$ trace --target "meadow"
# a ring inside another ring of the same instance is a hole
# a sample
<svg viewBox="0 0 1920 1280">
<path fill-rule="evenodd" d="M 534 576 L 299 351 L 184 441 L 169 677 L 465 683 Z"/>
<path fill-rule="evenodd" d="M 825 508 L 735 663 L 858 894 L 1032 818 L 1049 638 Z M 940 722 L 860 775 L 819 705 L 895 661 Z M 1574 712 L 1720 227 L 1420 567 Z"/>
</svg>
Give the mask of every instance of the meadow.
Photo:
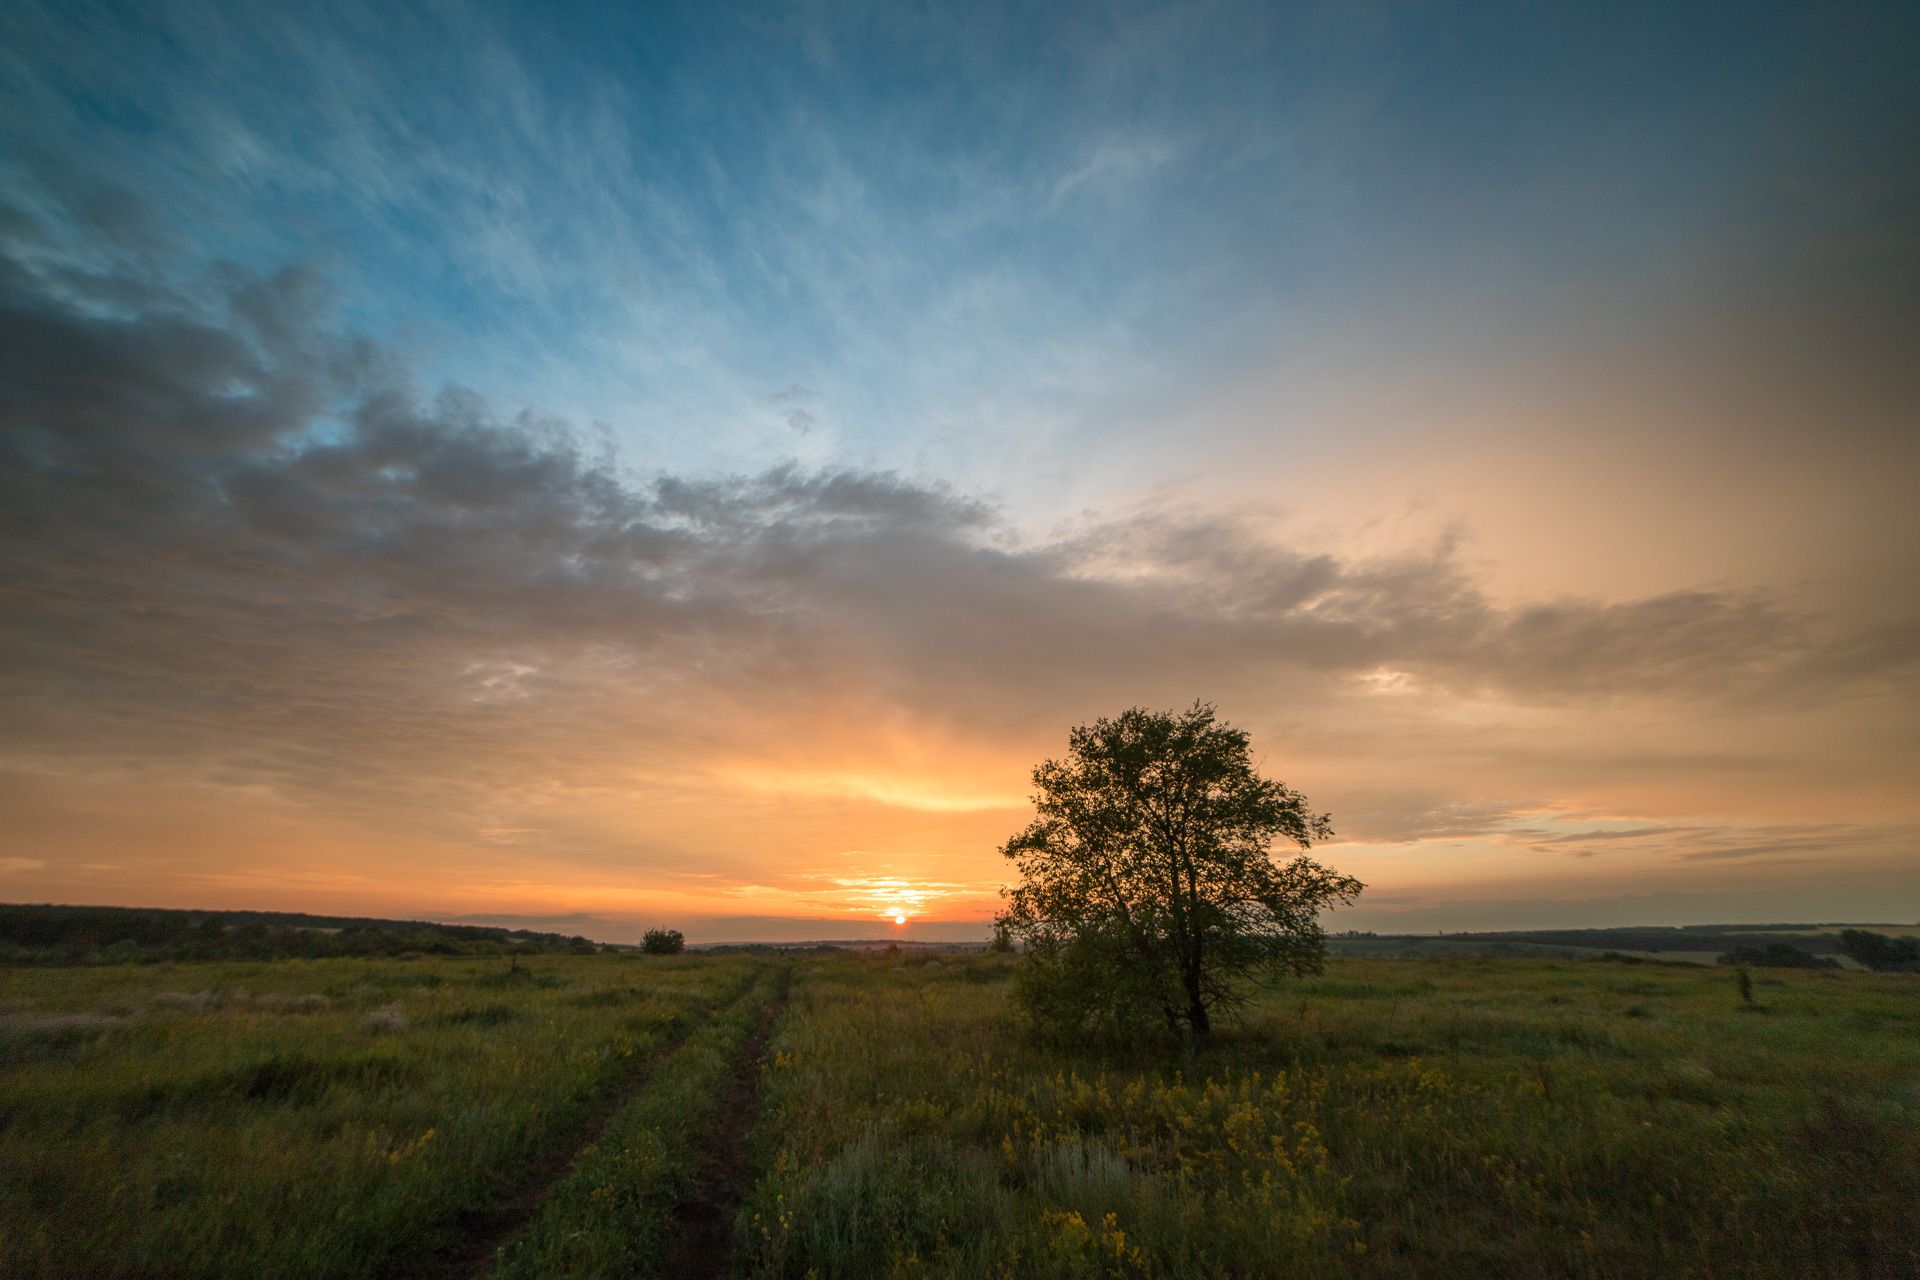
<svg viewBox="0 0 1920 1280">
<path fill-rule="evenodd" d="M 504 1274 L 582 1274 L 550 1240 L 565 1221 L 554 1209 L 593 1192 L 568 1185 L 581 1141 L 612 1113 L 603 1141 L 620 1141 L 622 1232 L 595 1236 L 592 1254 L 621 1266 L 659 1246 L 662 1216 L 684 1181 L 684 1146 L 739 1044 L 768 1000 L 779 965 L 743 957 L 624 956 L 495 959 L 337 960 L 0 971 L 0 1276 L 480 1276 L 497 1267 Z M 555 1179 L 561 1195 L 526 1201 Z"/>
<path fill-rule="evenodd" d="M 1242 1021 L 1203 1044 L 1054 1042 L 1032 1036 L 1010 1001 L 1013 957 L 904 953 L 349 959 L 0 970 L 0 1274 L 11 1276 L 1099 1276 L 1893 1277 L 1920 1274 L 1920 979 L 1852 971 L 1756 971 L 1749 1005 L 1725 968 L 1554 958 L 1332 958 L 1324 975 L 1263 990 Z"/>
<path fill-rule="evenodd" d="M 807 967 L 774 1047 L 761 1138 L 764 1173 L 748 1207 L 749 1274 L 760 1276 L 1277 1276 L 1888 1277 L 1920 1275 L 1920 986 L 1910 977 L 1827 972 L 1762 974 L 1747 1006 L 1727 969 L 1589 960 L 1333 959 L 1323 976 L 1270 989 L 1239 1028 L 1188 1054 L 1133 1046 L 1037 1043 L 1021 1034 L 1006 997 L 1012 960 L 984 958 L 883 967 L 843 960 Z"/>
</svg>

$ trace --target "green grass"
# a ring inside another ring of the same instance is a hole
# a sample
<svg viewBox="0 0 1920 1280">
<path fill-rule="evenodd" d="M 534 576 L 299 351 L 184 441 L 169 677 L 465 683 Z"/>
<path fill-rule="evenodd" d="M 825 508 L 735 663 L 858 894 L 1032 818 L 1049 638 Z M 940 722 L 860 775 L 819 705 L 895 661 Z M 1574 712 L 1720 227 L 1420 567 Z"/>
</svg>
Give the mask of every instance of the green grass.
<svg viewBox="0 0 1920 1280">
<path fill-rule="evenodd" d="M 1852 972 L 1754 971 L 1755 1008 L 1745 1008 L 1725 969 L 1548 958 L 1334 958 L 1324 976 L 1263 991 L 1244 1022 L 1209 1045 L 1044 1043 L 1030 1036 L 1010 1005 L 1012 957 L 547 956 L 516 972 L 499 959 L 344 960 L 0 971 L 0 1276 L 429 1276 L 514 1228 L 492 1261 L 499 1277 L 646 1275 L 663 1257 L 744 1050 L 788 965 L 792 995 L 764 1066 L 734 1268 L 745 1276 L 1884 1277 L 1920 1275 L 1920 979 Z"/>
<path fill-rule="evenodd" d="M 779 1039 L 761 1134 L 765 1172 L 750 1204 L 751 1272 L 764 1276 L 1451 1276 L 1740 1277 L 1911 1276 L 1920 1268 L 1920 1215 L 1912 1173 L 1920 1156 L 1920 985 L 1909 979 L 1845 973 L 1771 973 L 1756 980 L 1759 1010 L 1744 1010 L 1724 970 L 1555 960 L 1335 960 L 1324 977 L 1267 992 L 1241 1030 L 1191 1054 L 1156 1045 L 1044 1047 L 1023 1036 L 1006 999 L 1007 962 L 985 958 L 931 966 L 848 959 L 807 968 Z"/>
<path fill-rule="evenodd" d="M 706 1023 L 654 1072 L 644 1089 L 613 1120 L 595 1144 L 585 1150 L 530 1223 L 502 1253 L 492 1274 L 504 1280 L 565 1276 L 573 1280 L 641 1275 L 658 1262 L 668 1240 L 674 1207 L 690 1194 L 700 1139 L 714 1125 L 729 1071 L 774 997 L 781 978 L 769 970 L 750 995 Z"/>
<path fill-rule="evenodd" d="M 458 1238 L 458 1217 L 511 1190 L 535 1162 L 569 1148 L 590 1111 L 664 1046 L 747 988 L 763 965 L 740 958 L 545 957 L 516 972 L 504 960 L 302 961 L 52 970 L 0 970 L 0 1226 L 0 1275 L 57 1277 L 408 1274 Z"/>
</svg>

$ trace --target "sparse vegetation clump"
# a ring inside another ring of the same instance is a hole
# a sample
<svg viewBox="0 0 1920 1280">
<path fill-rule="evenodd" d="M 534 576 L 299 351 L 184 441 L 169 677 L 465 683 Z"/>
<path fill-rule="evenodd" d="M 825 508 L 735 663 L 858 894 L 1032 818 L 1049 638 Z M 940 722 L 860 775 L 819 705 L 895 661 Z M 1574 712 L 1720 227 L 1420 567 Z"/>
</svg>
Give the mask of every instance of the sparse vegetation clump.
<svg viewBox="0 0 1920 1280">
<path fill-rule="evenodd" d="M 391 1034 L 405 1031 L 410 1024 L 403 1008 L 399 1003 L 395 1002 L 383 1006 L 367 1014 L 362 1020 L 363 1028 L 375 1034 Z"/>
</svg>

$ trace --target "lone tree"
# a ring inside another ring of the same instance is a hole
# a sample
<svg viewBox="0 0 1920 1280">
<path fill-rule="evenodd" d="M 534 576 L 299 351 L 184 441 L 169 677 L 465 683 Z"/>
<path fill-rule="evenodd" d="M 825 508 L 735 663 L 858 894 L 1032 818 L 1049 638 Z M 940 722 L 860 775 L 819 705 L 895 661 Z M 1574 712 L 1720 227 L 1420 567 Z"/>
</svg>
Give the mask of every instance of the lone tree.
<svg viewBox="0 0 1920 1280">
<path fill-rule="evenodd" d="M 678 954 L 684 951 L 685 943 L 683 934 L 677 930 L 661 928 L 647 930 L 643 936 L 642 949 L 645 954 Z"/>
<path fill-rule="evenodd" d="M 1325 951 L 1320 911 L 1355 899 L 1364 885 L 1301 855 L 1277 865 L 1268 848 L 1278 838 L 1303 850 L 1332 834 L 1329 816 L 1312 814 L 1303 795 L 1254 771 L 1247 733 L 1218 721 L 1213 705 L 1199 701 L 1188 711 L 1157 713 L 1138 708 L 1072 730 L 1066 759 L 1045 761 L 1034 770 L 1036 819 L 1003 847 L 1021 873 L 997 922 L 1023 941 L 1027 960 L 1018 990 L 1029 1011 L 1044 1025 L 1060 1031 L 1097 1027 L 1125 1030 L 1161 1018 L 1170 1030 L 1209 1034 L 1216 1014 L 1243 1004 L 1245 980 L 1256 972 L 1318 972 Z"/>
</svg>

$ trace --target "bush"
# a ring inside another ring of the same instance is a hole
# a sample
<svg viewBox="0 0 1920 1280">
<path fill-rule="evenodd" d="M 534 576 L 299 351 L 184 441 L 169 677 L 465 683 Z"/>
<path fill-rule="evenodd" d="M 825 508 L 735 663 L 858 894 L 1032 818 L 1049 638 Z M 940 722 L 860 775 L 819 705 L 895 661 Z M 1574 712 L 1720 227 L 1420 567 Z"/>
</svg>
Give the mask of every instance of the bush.
<svg viewBox="0 0 1920 1280">
<path fill-rule="evenodd" d="M 649 954 L 679 954 L 685 950 L 684 936 L 680 931 L 671 929 L 653 929 L 647 931 L 643 937 L 642 948 L 643 952 Z"/>
</svg>

